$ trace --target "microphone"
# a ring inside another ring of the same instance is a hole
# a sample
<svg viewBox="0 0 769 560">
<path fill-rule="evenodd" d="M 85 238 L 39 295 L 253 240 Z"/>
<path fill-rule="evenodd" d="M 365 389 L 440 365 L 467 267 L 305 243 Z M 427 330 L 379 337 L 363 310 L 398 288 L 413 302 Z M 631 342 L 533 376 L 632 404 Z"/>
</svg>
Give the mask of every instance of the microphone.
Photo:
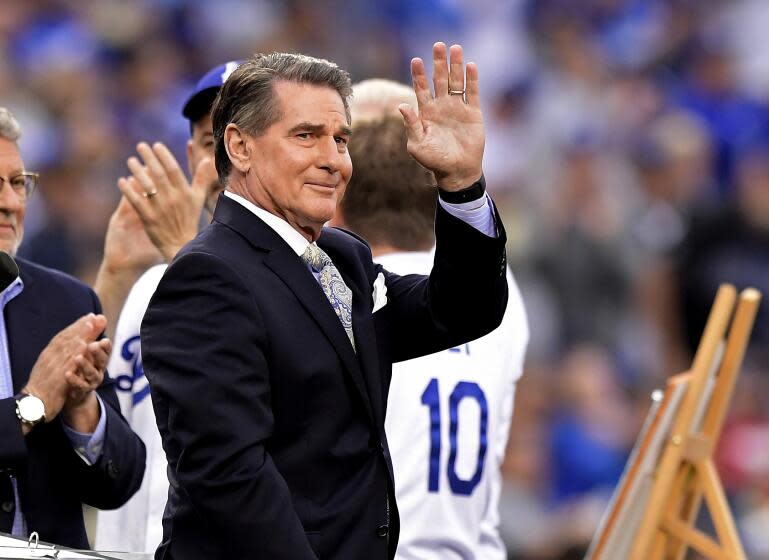
<svg viewBox="0 0 769 560">
<path fill-rule="evenodd" d="M 17 264 L 13 258 L 7 253 L 0 251 L 0 292 L 6 289 L 19 275 L 19 269 Z"/>
</svg>

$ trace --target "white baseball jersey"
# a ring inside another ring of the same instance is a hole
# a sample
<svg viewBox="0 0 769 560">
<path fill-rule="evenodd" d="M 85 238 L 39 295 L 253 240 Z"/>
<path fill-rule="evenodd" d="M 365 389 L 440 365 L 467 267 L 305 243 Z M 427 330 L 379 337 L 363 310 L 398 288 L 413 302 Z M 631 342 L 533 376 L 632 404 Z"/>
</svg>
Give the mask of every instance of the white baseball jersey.
<svg viewBox="0 0 769 560">
<path fill-rule="evenodd" d="M 396 497 L 401 519 L 401 529 L 396 558 L 402 560 L 507 559 L 506 549 L 498 533 L 499 516 L 498 505 L 501 488 L 500 467 L 504 457 L 512 415 L 515 383 L 522 373 L 524 355 L 529 334 L 525 311 L 516 283 L 508 270 L 509 299 L 502 324 L 490 334 L 462 346 L 416 359 L 394 364 L 385 424 L 394 470 Z M 429 274 L 434 256 L 428 251 L 384 255 L 375 259 L 389 271 L 399 274 Z"/>
<path fill-rule="evenodd" d="M 162 446 L 149 393 L 149 386 L 143 370 L 140 347 L 139 333 L 142 320 L 150 300 L 167 266 L 163 264 L 152 267 L 143 274 L 132 288 L 127 298 L 117 323 L 112 355 L 108 364 L 108 370 L 117 383 L 117 392 L 122 412 L 133 430 L 139 435 L 146 447 L 147 458 L 145 475 L 139 490 L 131 499 L 118 510 L 98 512 L 95 548 L 106 551 L 154 552 L 162 540 L 162 519 L 169 487 L 166 470 L 167 462 Z"/>
</svg>

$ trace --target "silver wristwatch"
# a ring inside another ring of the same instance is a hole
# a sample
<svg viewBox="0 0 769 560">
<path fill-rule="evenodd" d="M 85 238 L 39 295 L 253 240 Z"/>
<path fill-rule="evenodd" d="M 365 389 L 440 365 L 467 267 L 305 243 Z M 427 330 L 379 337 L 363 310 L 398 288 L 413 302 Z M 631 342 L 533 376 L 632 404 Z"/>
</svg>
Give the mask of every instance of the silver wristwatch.
<svg viewBox="0 0 769 560">
<path fill-rule="evenodd" d="M 16 413 L 20 421 L 28 426 L 33 427 L 45 420 L 45 407 L 43 401 L 39 398 L 33 395 L 23 393 L 16 396 Z"/>
</svg>

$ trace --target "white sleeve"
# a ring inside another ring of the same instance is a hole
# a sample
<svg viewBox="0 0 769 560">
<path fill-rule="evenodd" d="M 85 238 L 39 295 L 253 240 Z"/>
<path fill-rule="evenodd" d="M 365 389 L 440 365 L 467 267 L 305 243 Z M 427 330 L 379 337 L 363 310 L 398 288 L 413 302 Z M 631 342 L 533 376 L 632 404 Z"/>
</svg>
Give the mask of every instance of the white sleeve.
<svg viewBox="0 0 769 560">
<path fill-rule="evenodd" d="M 154 552 L 161 539 L 162 514 L 168 489 L 166 463 L 149 396 L 149 388 L 143 372 L 139 335 L 141 323 L 149 302 L 167 266 L 159 264 L 145 272 L 131 289 L 118 319 L 112 355 L 108 364 L 108 371 L 116 381 L 118 397 L 123 414 L 131 427 L 145 444 L 147 455 L 147 466 L 141 488 L 120 509 L 98 512 L 95 543 L 96 549 L 114 551 Z"/>
</svg>

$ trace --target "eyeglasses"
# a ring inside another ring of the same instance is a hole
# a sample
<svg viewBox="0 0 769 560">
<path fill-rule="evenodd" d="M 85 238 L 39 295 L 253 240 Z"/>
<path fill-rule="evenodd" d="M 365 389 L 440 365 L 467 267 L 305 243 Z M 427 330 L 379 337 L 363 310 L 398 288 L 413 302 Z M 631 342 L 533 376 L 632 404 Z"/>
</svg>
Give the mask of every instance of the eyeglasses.
<svg viewBox="0 0 769 560">
<path fill-rule="evenodd" d="M 29 172 L 22 172 L 9 178 L 0 177 L 0 191 L 5 183 L 9 184 L 20 200 L 24 201 L 31 196 L 38 183 L 39 177 L 39 173 Z"/>
</svg>

